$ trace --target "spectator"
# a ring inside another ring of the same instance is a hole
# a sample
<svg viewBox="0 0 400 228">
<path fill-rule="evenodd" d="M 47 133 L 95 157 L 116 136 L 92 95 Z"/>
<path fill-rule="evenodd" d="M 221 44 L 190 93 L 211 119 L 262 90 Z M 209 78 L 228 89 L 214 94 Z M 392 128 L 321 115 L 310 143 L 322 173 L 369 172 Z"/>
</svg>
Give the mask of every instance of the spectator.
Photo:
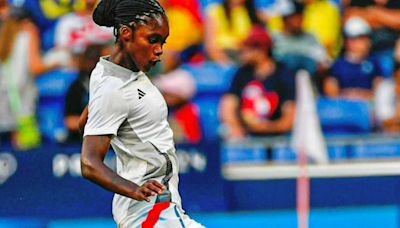
<svg viewBox="0 0 400 228">
<path fill-rule="evenodd" d="M 293 125 L 295 109 L 294 96 L 294 75 L 283 65 L 279 64 L 271 57 L 272 41 L 268 33 L 262 28 L 258 26 L 253 28 L 248 38 L 244 41 L 241 52 L 241 59 L 244 65 L 239 68 L 234 78 L 228 93 L 223 96 L 221 103 L 221 118 L 223 123 L 227 128 L 227 139 L 243 138 L 248 132 L 251 135 L 269 135 L 284 134 L 290 131 Z"/>
<path fill-rule="evenodd" d="M 59 18 L 64 15 L 69 13 L 72 11 L 83 10 L 85 7 L 85 1 L 87 0 L 61 0 L 63 1 L 55 0 L 43 0 L 39 1 L 38 6 L 44 15 L 45 18 L 49 20 L 54 20 Z"/>
<path fill-rule="evenodd" d="M 204 40 L 204 25 L 199 2 L 196 0 L 188 0 L 184 1 L 176 0 L 161 0 L 160 3 L 164 8 L 168 16 L 170 29 L 170 34 L 167 42 L 164 47 L 164 52 L 162 58 L 162 72 L 168 72 L 177 68 L 182 61 L 181 54 L 188 51 L 195 50 L 200 53 L 202 43 Z M 190 28 L 190 32 L 188 32 L 188 28 Z"/>
<path fill-rule="evenodd" d="M 48 59 L 53 60 L 60 59 L 64 59 L 65 65 L 68 69 L 75 69 L 80 64 L 73 61 L 75 59 L 79 59 L 78 55 L 82 54 L 86 47 L 91 44 L 103 44 L 111 42 L 114 38 L 112 28 L 103 27 L 95 24 L 92 18 L 92 12 L 96 6 L 97 0 L 84 0 L 85 6 L 76 11 L 61 17 L 56 25 L 55 32 L 55 48 L 49 52 Z"/>
<path fill-rule="evenodd" d="M 169 116 L 168 121 L 174 133 L 174 140 L 178 143 L 199 143 L 202 138 L 202 134 L 200 122 L 200 114 L 197 106 L 190 101 L 196 92 L 196 87 L 195 82 L 191 75 L 186 71 L 181 69 L 177 69 L 166 74 L 158 76 L 154 81 L 155 85 L 159 88 L 163 95 L 169 108 Z"/>
<path fill-rule="evenodd" d="M 8 15 L 9 9 L 9 7 L 7 3 L 7 0 L 0 0 L 0 26 L 1 28 L 1 24 L 5 19 Z"/>
<path fill-rule="evenodd" d="M 86 49 L 84 53 L 80 56 L 79 63 L 79 75 L 78 79 L 73 82 L 68 90 L 66 97 L 65 107 L 64 122 L 66 127 L 68 131 L 67 143 L 80 143 L 82 139 L 78 124 L 80 116 L 83 111 L 88 104 L 89 94 L 89 79 L 92 71 L 95 67 L 101 56 L 105 55 L 106 50 L 106 46 L 102 45 L 89 45 Z"/>
<path fill-rule="evenodd" d="M 381 128 L 384 132 L 393 133 L 400 133 L 400 65 L 397 63 L 396 69 L 394 73 L 393 81 L 387 79 L 382 82 L 378 87 L 376 92 L 375 109 L 377 120 Z"/>
<path fill-rule="evenodd" d="M 395 62 L 393 56 L 400 29 L 400 1 L 394 0 L 366 0 L 362 1 L 358 0 L 352 0 L 347 3 L 345 11 L 344 20 L 355 16 L 360 17 L 367 21 L 371 27 L 372 51 L 376 56 L 383 71 L 383 77 L 391 77 L 393 74 L 394 66 Z"/>
<path fill-rule="evenodd" d="M 283 30 L 284 25 L 283 24 L 282 16 L 287 10 L 289 6 L 289 9 L 292 5 L 292 1 L 294 0 L 267 0 L 269 1 L 261 0 L 255 0 L 255 5 L 257 13 L 258 18 L 265 24 L 267 25 L 269 31 L 273 33 L 280 32 L 284 31 Z"/>
<path fill-rule="evenodd" d="M 176 52 L 181 52 L 192 45 L 196 45 L 200 44 L 203 40 L 203 19 L 200 10 L 200 6 L 198 1 L 196 0 L 178 1 L 180 0 L 161 0 L 160 2 L 165 9 L 168 16 L 170 26 L 171 30 L 170 35 L 168 41 L 165 45 L 165 50 L 168 50 Z M 188 32 L 188 28 L 191 28 L 190 32 Z"/>
<path fill-rule="evenodd" d="M 304 26 L 304 31 L 313 34 L 317 39 L 326 49 L 328 53 L 332 58 L 336 58 L 340 52 L 342 39 L 341 36 L 341 18 L 340 11 L 338 6 L 328 0 L 304 0 L 305 5 L 303 28 Z"/>
<path fill-rule="evenodd" d="M 55 35 L 55 43 L 56 47 L 67 48 L 71 49 L 75 52 L 82 53 L 87 45 L 95 43 L 106 43 L 113 40 L 113 34 L 112 29 L 99 26 L 95 24 L 92 18 L 92 14 L 98 0 L 85 0 L 86 6 L 82 10 L 78 10 L 74 12 L 64 16 L 60 18 L 56 28 Z"/>
<path fill-rule="evenodd" d="M 3 22 L 0 33 L 0 91 L 1 95 L 0 106 L 1 113 L 0 118 L 0 132 L 10 135 L 15 146 L 20 149 L 28 149 L 37 146 L 40 142 L 40 134 L 36 122 L 35 115 L 38 92 L 35 83 L 35 77 L 59 67 L 57 64 L 51 65 L 47 65 L 43 63 L 40 50 L 40 42 L 38 29 L 32 21 L 28 12 L 22 8 L 12 8 L 9 15 Z"/>
<path fill-rule="evenodd" d="M 330 76 L 324 81 L 324 91 L 327 96 L 332 97 L 344 97 L 349 99 L 366 100 L 370 100 L 373 98 L 374 90 L 377 85 L 382 79 L 382 71 L 376 59 L 370 56 L 371 44 L 370 36 L 371 30 L 367 22 L 358 17 L 353 17 L 347 21 L 344 28 L 344 32 L 346 37 L 344 54 L 333 65 L 331 69 Z"/>
<path fill-rule="evenodd" d="M 320 66 L 325 68 L 329 67 L 330 59 L 324 47 L 318 42 L 314 36 L 303 31 L 303 11 L 304 5 L 296 2 L 292 2 L 283 14 L 284 29 L 282 33 L 275 34 L 274 39 L 274 56 L 277 60 L 285 63 L 291 70 L 296 71 L 300 69 L 306 69 L 311 75 L 315 74 Z"/>
<path fill-rule="evenodd" d="M 7 0 L 0 0 L 0 32 L 4 22 L 7 18 L 9 15 L 9 6 Z M 8 130 L 2 129 L 4 127 L 0 127 L 0 141 L 0 145 L 7 142 L 11 141 L 10 136 Z M 3 98 L 4 96 L 2 95 L 6 94 L 6 91 L 4 91 L 5 87 L 0 85 L 0 93 Z M 1 78 L 2 76 L 0 74 L 0 84 L 1 82 Z M 2 104 L 3 105 L 5 105 L 0 102 L 0 108 Z M 2 122 L 1 118 L 0 117 L 0 122 Z"/>
<path fill-rule="evenodd" d="M 222 4 L 212 4 L 208 6 L 206 10 L 205 41 L 205 46 L 208 56 L 211 60 L 224 65 L 232 63 L 237 58 L 238 48 L 240 44 L 248 35 L 251 29 L 252 25 L 259 23 L 256 14 L 253 2 L 252 0 L 224 0 Z"/>
</svg>

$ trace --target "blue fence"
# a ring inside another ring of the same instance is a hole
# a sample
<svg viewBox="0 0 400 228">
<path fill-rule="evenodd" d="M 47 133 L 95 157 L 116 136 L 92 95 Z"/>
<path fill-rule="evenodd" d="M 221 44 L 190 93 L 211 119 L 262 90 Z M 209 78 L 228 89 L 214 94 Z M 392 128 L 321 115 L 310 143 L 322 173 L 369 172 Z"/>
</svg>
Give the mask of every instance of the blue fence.
<svg viewBox="0 0 400 228">
<path fill-rule="evenodd" d="M 112 194 L 82 178 L 80 170 L 80 146 L 47 145 L 45 147 L 27 152 L 16 152 L 6 148 L 0 148 L 0 192 L 2 196 L 0 211 L 0 217 L 20 217 L 59 218 L 70 218 L 111 216 L 111 206 Z M 223 190 L 223 184 L 219 169 L 219 147 L 210 143 L 206 146 L 198 145 L 194 146 L 182 145 L 177 148 L 181 166 L 180 186 L 186 209 L 190 211 L 222 211 L 226 209 Z M 106 161 L 111 167 L 115 160 L 115 155 L 111 152 Z"/>
<path fill-rule="evenodd" d="M 1 148 L 0 157 L 1 166 L 0 173 L 0 194 L 2 194 L 0 212 L 0 227 L 68 227 L 72 219 L 77 219 L 81 225 L 76 227 L 113 227 L 111 216 L 111 204 L 112 194 L 81 178 L 79 166 L 80 146 L 45 145 L 47 146 L 30 152 L 16 152 L 6 148 Z M 234 181 L 224 180 L 221 176 L 220 149 L 218 143 L 207 143 L 203 145 L 178 145 L 178 154 L 181 164 L 181 180 L 180 187 L 184 208 L 197 219 L 210 227 L 242 227 L 238 224 L 270 224 L 274 227 L 291 227 L 296 223 L 295 214 L 295 180 L 250 180 Z M 313 209 L 311 220 L 312 227 L 322 227 L 317 224 L 329 224 L 323 227 L 334 227 L 333 224 L 341 224 L 346 227 L 345 221 L 353 221 L 361 227 L 398 227 L 399 222 L 398 209 L 400 202 L 400 177 L 395 176 L 389 177 L 379 177 L 312 179 L 311 184 L 311 205 Z M 107 164 L 113 165 L 114 156 L 112 152 L 106 159 Z M 339 216 L 335 219 L 329 218 L 332 209 Z M 367 213 L 374 213 L 375 217 L 368 217 Z M 87 220 L 89 218 L 107 218 L 103 219 Z M 238 213 L 242 211 L 252 211 L 247 213 Z M 228 224 L 235 224 L 239 226 L 232 226 Z"/>
</svg>

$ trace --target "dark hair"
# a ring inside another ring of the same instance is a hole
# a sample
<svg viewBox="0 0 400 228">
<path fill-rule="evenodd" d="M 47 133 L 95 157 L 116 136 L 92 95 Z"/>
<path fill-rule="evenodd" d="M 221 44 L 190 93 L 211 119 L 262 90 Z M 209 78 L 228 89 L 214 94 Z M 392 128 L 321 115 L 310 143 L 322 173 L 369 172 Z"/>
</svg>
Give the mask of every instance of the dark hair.
<svg viewBox="0 0 400 228">
<path fill-rule="evenodd" d="M 165 15 L 165 12 L 161 5 L 155 0 L 101 0 L 97 6 L 93 13 L 93 19 L 95 23 L 101 26 L 111 27 L 115 27 L 114 34 L 118 40 L 118 30 L 121 25 L 128 25 L 132 22 L 139 22 L 143 23 L 147 22 L 143 18 L 143 16 L 151 17 L 155 18 L 157 16 L 161 15 Z"/>
<path fill-rule="evenodd" d="M 261 24 L 261 22 L 258 18 L 256 12 L 255 3 L 254 5 L 254 0 L 245 0 L 244 5 L 244 6 L 247 10 L 248 14 L 253 25 L 257 24 Z M 231 26 L 231 21 L 232 17 L 229 5 L 229 0 L 224 0 L 222 4 L 225 14 L 228 19 L 229 26 Z"/>
</svg>

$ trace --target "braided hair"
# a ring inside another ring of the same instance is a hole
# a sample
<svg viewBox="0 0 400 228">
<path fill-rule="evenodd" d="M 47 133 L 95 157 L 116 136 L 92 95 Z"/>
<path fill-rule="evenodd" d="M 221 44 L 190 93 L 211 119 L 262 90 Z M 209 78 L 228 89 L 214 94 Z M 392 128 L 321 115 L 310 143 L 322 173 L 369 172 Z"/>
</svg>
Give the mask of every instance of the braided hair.
<svg viewBox="0 0 400 228">
<path fill-rule="evenodd" d="M 157 0 L 101 0 L 93 13 L 93 19 L 95 23 L 101 26 L 114 27 L 114 35 L 116 36 L 116 40 L 118 40 L 119 34 L 118 29 L 123 25 L 133 28 L 129 23 L 134 22 L 141 24 L 147 23 L 146 18 L 158 18 L 166 14 L 164 10 Z"/>
</svg>

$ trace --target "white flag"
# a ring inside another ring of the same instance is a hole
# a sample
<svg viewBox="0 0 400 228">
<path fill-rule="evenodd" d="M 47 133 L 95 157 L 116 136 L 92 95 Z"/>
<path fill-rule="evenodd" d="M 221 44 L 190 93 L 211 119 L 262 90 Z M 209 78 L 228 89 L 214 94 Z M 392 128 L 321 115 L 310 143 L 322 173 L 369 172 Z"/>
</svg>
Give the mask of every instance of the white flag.
<svg viewBox="0 0 400 228">
<path fill-rule="evenodd" d="M 310 76 L 307 71 L 301 70 L 296 74 L 296 115 L 292 138 L 292 146 L 299 156 L 300 150 L 317 163 L 328 163 L 327 148 L 322 132 L 316 108 L 316 104 L 310 80 Z"/>
</svg>

